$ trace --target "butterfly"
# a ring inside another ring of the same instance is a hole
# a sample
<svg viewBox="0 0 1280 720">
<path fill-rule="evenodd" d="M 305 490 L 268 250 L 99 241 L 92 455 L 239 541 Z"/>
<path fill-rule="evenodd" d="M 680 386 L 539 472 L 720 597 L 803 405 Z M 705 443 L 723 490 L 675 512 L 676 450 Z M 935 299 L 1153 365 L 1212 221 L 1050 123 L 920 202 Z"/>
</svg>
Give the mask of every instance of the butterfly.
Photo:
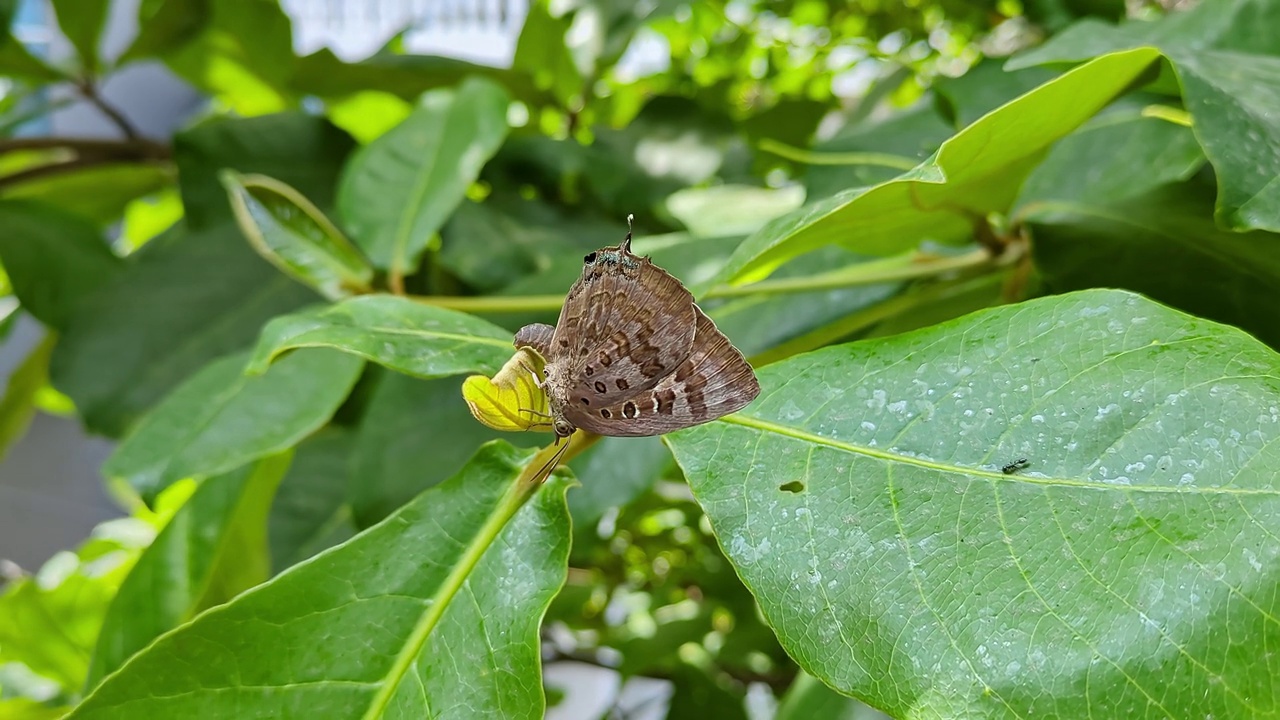
<svg viewBox="0 0 1280 720">
<path fill-rule="evenodd" d="M 586 254 L 581 275 L 569 290 L 556 327 L 540 323 L 524 326 L 515 335 L 514 346 L 534 350 L 546 360 L 539 384 L 546 393 L 552 427 L 558 438 L 568 437 L 578 428 L 604 436 L 653 436 L 708 422 L 743 408 L 761 392 L 752 367 L 701 309 L 681 282 L 647 258 L 632 253 L 630 229 L 622 243 Z"/>
</svg>

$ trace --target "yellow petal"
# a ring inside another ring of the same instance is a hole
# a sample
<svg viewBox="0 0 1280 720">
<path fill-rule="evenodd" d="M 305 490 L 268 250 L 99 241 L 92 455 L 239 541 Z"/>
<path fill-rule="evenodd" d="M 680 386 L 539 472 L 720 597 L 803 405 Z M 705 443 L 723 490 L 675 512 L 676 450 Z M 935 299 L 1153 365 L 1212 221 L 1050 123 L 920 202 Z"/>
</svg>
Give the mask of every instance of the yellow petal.
<svg viewBox="0 0 1280 720">
<path fill-rule="evenodd" d="M 482 375 L 469 376 L 463 383 L 462 393 L 474 417 L 484 425 L 502 431 L 550 431 L 552 427 L 547 398 L 535 382 L 535 376 L 541 379 L 545 361 L 533 348 L 524 347 L 515 354 L 492 379 Z"/>
</svg>

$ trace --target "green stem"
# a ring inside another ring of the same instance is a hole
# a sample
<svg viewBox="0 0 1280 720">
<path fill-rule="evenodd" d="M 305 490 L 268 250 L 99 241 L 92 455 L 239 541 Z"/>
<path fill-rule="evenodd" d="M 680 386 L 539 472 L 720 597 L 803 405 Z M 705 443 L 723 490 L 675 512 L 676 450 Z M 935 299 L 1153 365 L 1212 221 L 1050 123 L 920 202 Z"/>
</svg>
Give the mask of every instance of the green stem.
<svg viewBox="0 0 1280 720">
<path fill-rule="evenodd" d="M 808 292 L 936 276 L 944 273 L 972 269 L 999 262 L 991 257 L 986 250 L 979 249 L 959 256 L 940 257 L 919 253 L 911 253 L 875 261 L 857 264 L 826 273 L 804 277 L 767 280 L 742 286 L 722 285 L 714 287 L 703 295 L 707 299 Z M 528 296 L 409 296 L 416 302 L 474 314 L 559 310 L 564 300 L 562 295 L 532 295 Z"/>
<path fill-rule="evenodd" d="M 755 367 L 759 367 L 828 345 L 916 307 L 950 297 L 960 295 L 1001 279 L 1001 274 L 988 274 L 962 281 L 934 285 L 912 292 L 908 292 L 851 314 L 834 322 L 792 339 L 754 356 L 748 360 Z"/>
<path fill-rule="evenodd" d="M 870 165 L 886 167 L 899 170 L 910 170 L 919 165 L 917 161 L 906 157 L 883 153 L 859 152 L 815 152 L 790 146 L 767 138 L 759 141 L 757 148 L 762 150 L 796 162 L 812 165 Z"/>
</svg>

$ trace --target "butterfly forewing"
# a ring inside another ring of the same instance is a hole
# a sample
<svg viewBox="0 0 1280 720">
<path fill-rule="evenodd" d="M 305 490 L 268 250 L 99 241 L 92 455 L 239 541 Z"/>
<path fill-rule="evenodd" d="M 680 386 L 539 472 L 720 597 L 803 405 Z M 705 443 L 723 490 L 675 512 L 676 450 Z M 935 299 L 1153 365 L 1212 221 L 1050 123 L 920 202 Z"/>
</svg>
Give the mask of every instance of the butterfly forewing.
<svg viewBox="0 0 1280 720">
<path fill-rule="evenodd" d="M 646 259 L 619 253 L 624 262 L 590 262 L 568 297 L 553 339 L 550 359 L 566 371 L 564 405 L 585 408 L 606 407 L 656 385 L 663 378 L 675 371 L 691 352 L 696 331 L 694 299 L 678 280 Z"/>
<path fill-rule="evenodd" d="M 736 411 L 750 403 L 759 393 L 760 389 L 752 369 L 740 352 L 701 310 L 694 306 L 696 328 L 692 351 L 682 364 L 652 387 L 605 407 L 569 403 L 564 408 L 565 417 L 576 426 L 598 434 L 610 436 L 652 436 L 707 422 Z"/>
</svg>

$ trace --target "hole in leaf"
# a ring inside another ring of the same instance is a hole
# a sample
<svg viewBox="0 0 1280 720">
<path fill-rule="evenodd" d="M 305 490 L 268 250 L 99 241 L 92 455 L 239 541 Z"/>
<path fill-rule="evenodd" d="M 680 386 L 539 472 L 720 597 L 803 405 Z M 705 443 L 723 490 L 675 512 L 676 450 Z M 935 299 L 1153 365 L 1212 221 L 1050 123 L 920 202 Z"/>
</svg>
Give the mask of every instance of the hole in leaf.
<svg viewBox="0 0 1280 720">
<path fill-rule="evenodd" d="M 805 491 L 805 486 L 801 481 L 794 480 L 778 486 L 780 490 L 792 493 L 799 493 Z"/>
</svg>

